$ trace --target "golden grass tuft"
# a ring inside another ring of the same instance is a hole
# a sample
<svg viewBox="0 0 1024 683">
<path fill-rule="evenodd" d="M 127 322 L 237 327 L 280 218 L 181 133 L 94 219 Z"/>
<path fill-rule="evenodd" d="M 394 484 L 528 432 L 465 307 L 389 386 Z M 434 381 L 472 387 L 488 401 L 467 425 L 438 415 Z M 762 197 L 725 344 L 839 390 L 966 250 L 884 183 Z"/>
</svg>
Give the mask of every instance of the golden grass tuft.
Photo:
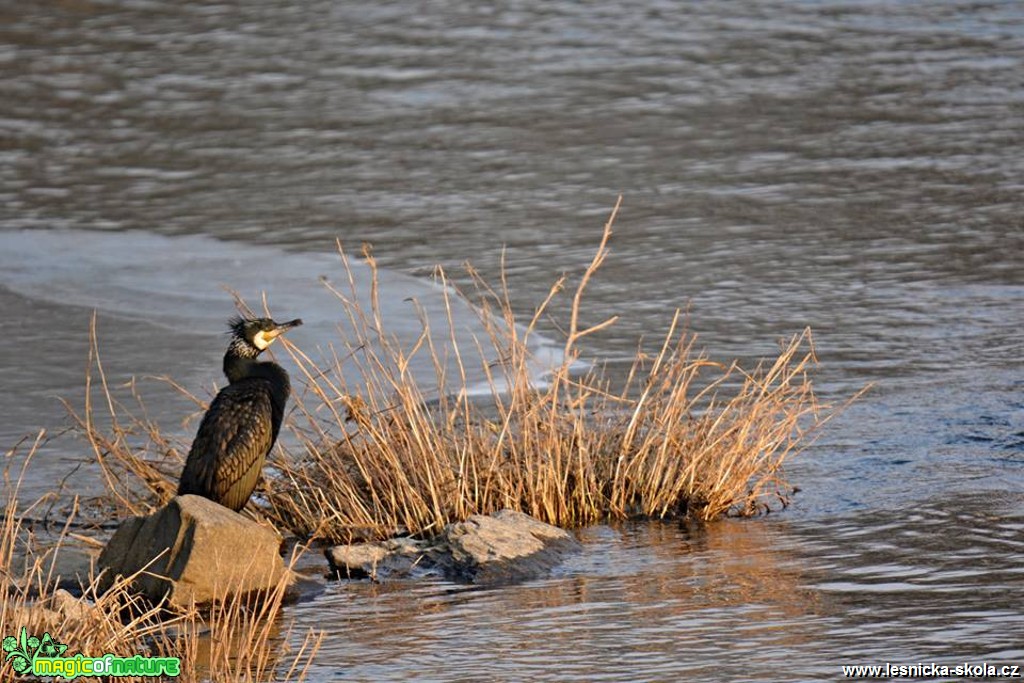
<svg viewBox="0 0 1024 683">
<path fill-rule="evenodd" d="M 694 350 L 694 338 L 683 331 L 678 311 L 656 354 L 638 357 L 622 386 L 615 388 L 598 369 L 576 376 L 579 340 L 614 323 L 614 318 L 585 329 L 578 323 L 586 286 L 606 257 L 616 204 L 594 258 L 573 291 L 562 361 L 539 387 L 531 374 L 530 336 L 566 283 L 562 277 L 528 320 L 520 321 L 512 310 L 506 281 L 497 292 L 470 270 L 479 296 L 478 313 L 489 333 L 480 355 L 501 360 L 483 366 L 493 389 L 487 402 L 474 401 L 462 391 L 427 397 L 408 369 L 424 361 L 434 366 L 438 386 L 465 386 L 467 352 L 450 336 L 447 350 L 440 350 L 428 319 L 423 319 L 423 334 L 411 348 L 403 348 L 386 334 L 374 285 L 369 311 L 360 307 L 349 268 L 349 292 L 334 291 L 354 332 L 329 367 L 320 367 L 292 344 L 284 343 L 300 372 L 291 427 L 302 446 L 298 453 L 279 451 L 274 463 L 279 473 L 266 496 L 272 517 L 294 530 L 342 542 L 358 536 L 385 536 L 399 529 L 429 536 L 451 521 L 504 508 L 517 509 L 553 524 L 569 528 L 609 519 L 681 516 L 709 520 L 725 514 L 753 515 L 787 503 L 791 490 L 780 473 L 784 461 L 807 444 L 810 435 L 824 420 L 808 375 L 816 362 L 809 329 L 783 344 L 778 356 L 749 371 L 713 362 Z M 438 272 L 446 297 L 460 296 L 442 271 Z M 346 377 L 339 358 L 358 368 L 359 378 Z M 348 270 L 349 259 L 339 244 L 341 260 Z M 455 329 L 450 313 L 444 330 Z M 363 253 L 375 273 L 373 256 Z"/>
<path fill-rule="evenodd" d="M 804 448 L 830 416 L 816 400 L 810 377 L 816 363 L 811 332 L 806 329 L 780 345 L 779 354 L 750 369 L 714 362 L 697 350 L 678 310 L 655 353 L 640 353 L 623 380 L 614 382 L 597 367 L 579 374 L 580 340 L 615 323 L 615 317 L 587 328 L 580 324 L 585 290 L 607 256 L 617 203 L 595 254 L 574 289 L 561 277 L 529 318 L 520 319 L 513 310 L 506 279 L 493 289 L 471 268 L 467 271 L 475 289 L 475 309 L 488 334 L 471 349 L 459 348 L 453 309 L 464 310 L 465 296 L 438 270 L 449 318 L 440 322 L 421 315 L 422 335 L 405 348 L 385 329 L 378 294 L 375 261 L 367 249 L 363 255 L 373 274 L 368 307 L 361 304 L 348 256 L 339 243 L 339 255 L 348 277 L 347 288 L 331 287 L 352 333 L 335 347 L 331 361 L 318 364 L 286 339 L 281 343 L 299 370 L 292 373 L 293 406 L 285 425 L 292 438 L 276 448 L 260 500 L 249 507 L 299 535 L 337 541 L 393 535 L 397 530 L 428 536 L 453 521 L 503 508 L 515 508 L 555 525 L 574 527 L 610 519 L 685 517 L 707 521 L 723 515 L 755 515 L 787 504 L 792 490 L 783 476 L 782 463 Z M 139 406 L 133 411 L 113 399 L 100 362 L 93 329 L 93 358 L 110 427 L 99 427 L 92 398 L 75 420 L 95 451 L 119 509 L 138 514 L 169 499 L 188 444 L 170 440 Z M 561 363 L 537 382 L 530 342 L 555 300 L 568 291 L 571 295 Z M 493 388 L 486 400 L 468 396 L 466 377 L 472 371 L 483 372 Z M 436 381 L 424 389 L 413 375 L 412 367 L 433 367 Z M 470 358 L 489 358 L 475 369 Z M 200 409 L 205 402 L 191 395 Z"/>
<path fill-rule="evenodd" d="M 316 363 L 286 339 L 281 344 L 295 363 L 293 406 L 285 422 L 289 437 L 277 446 L 258 495 L 245 511 L 307 538 L 331 541 L 386 537 L 400 531 L 427 536 L 471 515 L 511 507 L 565 528 L 614 519 L 684 517 L 706 521 L 725 515 L 751 516 L 787 504 L 792 490 L 781 472 L 784 462 L 808 445 L 817 431 L 832 415 L 816 402 L 810 377 L 816 361 L 809 329 L 782 343 L 778 355 L 750 369 L 714 362 L 696 348 L 677 311 L 659 347 L 651 354 L 639 353 L 630 370 L 617 379 L 594 367 L 579 373 L 580 340 L 613 324 L 615 317 L 587 328 L 580 323 L 585 290 L 605 259 L 618 204 L 606 224 L 596 254 L 573 289 L 560 277 L 534 312 L 522 319 L 514 312 L 505 278 L 496 290 L 469 268 L 477 312 L 487 334 L 470 349 L 458 347 L 454 309 L 465 310 L 465 298 L 439 269 L 438 276 L 449 314 L 444 321 L 422 319 L 422 335 L 406 347 L 386 332 L 378 295 L 375 260 L 367 250 L 363 254 L 373 274 L 369 306 L 361 305 L 347 253 L 338 245 L 349 288 L 333 290 L 353 336 L 341 339 L 330 362 Z M 73 613 L 51 608 L 58 600 L 55 554 L 74 538 L 70 519 L 49 551 L 39 551 L 26 524 L 36 505 L 18 506 L 19 481 L 10 484 L 0 540 L 0 635 L 48 631 L 87 654 L 183 656 L 185 681 L 304 680 L 322 634 L 308 633 L 297 652 L 287 652 L 287 638 L 279 634 L 284 583 L 259 603 L 237 598 L 204 614 L 143 604 L 129 592 L 129 578 L 101 596 L 94 578 L 80 589 L 93 608 Z M 150 419 L 133 380 L 128 386 L 132 405 L 115 398 L 100 359 L 94 319 L 85 406 L 79 413 L 67 406 L 76 427 L 89 443 L 106 483 L 110 515 L 146 514 L 174 495 L 187 444 Z M 560 364 L 538 379 L 530 344 L 559 295 L 571 293 Z M 469 397 L 467 376 L 482 372 L 492 389 L 485 398 Z M 433 367 L 435 380 L 421 387 L 411 369 Z M 165 378 L 204 410 L 206 402 Z M 42 438 L 40 434 L 24 461 L 27 467 Z"/>
</svg>

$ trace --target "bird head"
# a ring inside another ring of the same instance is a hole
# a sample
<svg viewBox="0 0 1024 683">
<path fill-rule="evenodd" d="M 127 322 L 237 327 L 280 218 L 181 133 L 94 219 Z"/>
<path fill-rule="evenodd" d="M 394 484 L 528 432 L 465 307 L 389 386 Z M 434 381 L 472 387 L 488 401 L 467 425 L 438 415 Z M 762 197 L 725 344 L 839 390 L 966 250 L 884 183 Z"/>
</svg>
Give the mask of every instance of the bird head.
<svg viewBox="0 0 1024 683">
<path fill-rule="evenodd" d="M 232 339 L 231 346 L 243 355 L 253 357 L 258 355 L 267 348 L 279 336 L 290 329 L 302 324 L 301 318 L 282 323 L 278 323 L 270 318 L 259 318 L 251 319 L 239 317 L 234 317 L 228 322 Z"/>
</svg>

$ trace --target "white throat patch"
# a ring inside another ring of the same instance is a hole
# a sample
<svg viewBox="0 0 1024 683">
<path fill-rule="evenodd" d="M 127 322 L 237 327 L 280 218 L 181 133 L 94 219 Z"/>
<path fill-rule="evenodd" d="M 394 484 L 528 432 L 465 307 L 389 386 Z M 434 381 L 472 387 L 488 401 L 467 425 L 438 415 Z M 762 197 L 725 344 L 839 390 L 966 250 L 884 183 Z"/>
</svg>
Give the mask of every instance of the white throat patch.
<svg viewBox="0 0 1024 683">
<path fill-rule="evenodd" d="M 273 341 L 274 337 L 267 337 L 264 331 L 258 331 L 253 338 L 253 344 L 261 351 L 265 350 Z"/>
</svg>

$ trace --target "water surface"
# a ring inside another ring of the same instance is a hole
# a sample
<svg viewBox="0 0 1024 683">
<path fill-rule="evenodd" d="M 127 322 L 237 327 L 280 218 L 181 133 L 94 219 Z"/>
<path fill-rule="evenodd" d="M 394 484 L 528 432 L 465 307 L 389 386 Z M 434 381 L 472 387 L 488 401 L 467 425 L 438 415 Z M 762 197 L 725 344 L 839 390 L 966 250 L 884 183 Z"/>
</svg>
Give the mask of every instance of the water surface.
<svg viewBox="0 0 1024 683">
<path fill-rule="evenodd" d="M 287 317 L 321 318 L 303 344 L 326 344 L 332 316 L 310 276 L 329 267 L 338 238 L 353 252 L 368 240 L 392 284 L 396 327 L 416 329 L 401 299 L 429 294 L 425 277 L 437 263 L 453 271 L 468 258 L 492 278 L 504 258 L 515 306 L 526 315 L 561 272 L 579 277 L 618 193 L 625 195 L 607 263 L 587 294 L 585 316 L 592 323 L 620 314 L 619 324 L 587 340 L 588 359 L 623 363 L 635 354 L 640 336 L 654 344 L 677 307 L 689 308 L 689 325 L 716 358 L 757 359 L 806 325 L 815 329 L 822 398 L 841 400 L 869 382 L 875 386 L 787 470 L 801 491 L 791 509 L 758 521 L 726 521 L 701 530 L 657 523 L 583 530 L 586 551 L 549 579 L 509 589 L 478 590 L 441 583 L 404 585 L 337 584 L 288 615 L 330 633 L 313 680 L 798 680 L 839 678 L 838 663 L 1024 662 L 1024 397 L 1024 233 L 1020 200 L 1024 175 L 1024 8 L 1015 2 L 721 2 L 602 5 L 549 2 L 474 9 L 458 3 L 309 3 L 182 4 L 112 1 L 7 6 L 0 24 L 0 306 L 4 313 L 0 437 L 10 443 L 36 427 L 62 424 L 56 396 L 80 396 L 90 310 L 98 309 L 105 367 L 115 377 L 169 373 L 194 390 L 208 390 L 216 378 L 231 279 Z M 84 454 L 76 443 L 46 447 L 41 471 L 62 472 Z M 154 416 L 175 425 L 187 407 L 152 387 Z M 543 330 L 557 339 L 562 300 Z"/>
</svg>

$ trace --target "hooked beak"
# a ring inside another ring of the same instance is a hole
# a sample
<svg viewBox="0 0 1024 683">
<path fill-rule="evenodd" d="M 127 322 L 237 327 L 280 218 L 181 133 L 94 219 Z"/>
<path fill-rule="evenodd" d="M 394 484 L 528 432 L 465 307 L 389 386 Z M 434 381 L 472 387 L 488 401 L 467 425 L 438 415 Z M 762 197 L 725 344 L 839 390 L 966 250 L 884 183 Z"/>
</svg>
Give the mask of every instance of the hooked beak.
<svg viewBox="0 0 1024 683">
<path fill-rule="evenodd" d="M 275 328 L 262 334 L 269 341 L 274 339 L 280 335 L 295 327 L 302 325 L 303 321 L 300 319 L 295 319 L 290 321 L 278 324 L 277 324 Z"/>
<path fill-rule="evenodd" d="M 275 325 L 271 330 L 261 331 L 257 332 L 253 339 L 253 344 L 261 351 L 265 350 L 280 335 L 289 330 L 302 324 L 302 319 L 297 319 L 280 324 L 275 323 Z"/>
</svg>

